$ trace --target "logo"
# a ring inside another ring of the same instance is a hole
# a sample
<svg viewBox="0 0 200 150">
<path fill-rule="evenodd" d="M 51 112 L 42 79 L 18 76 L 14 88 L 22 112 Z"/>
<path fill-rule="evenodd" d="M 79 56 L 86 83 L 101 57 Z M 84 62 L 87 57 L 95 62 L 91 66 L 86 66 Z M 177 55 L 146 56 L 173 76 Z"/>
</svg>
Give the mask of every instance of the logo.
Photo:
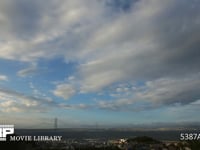
<svg viewBox="0 0 200 150">
<path fill-rule="evenodd" d="M 14 125 L 0 125 L 0 141 L 6 141 L 6 139 L 7 135 L 12 134 L 14 134 Z"/>
</svg>

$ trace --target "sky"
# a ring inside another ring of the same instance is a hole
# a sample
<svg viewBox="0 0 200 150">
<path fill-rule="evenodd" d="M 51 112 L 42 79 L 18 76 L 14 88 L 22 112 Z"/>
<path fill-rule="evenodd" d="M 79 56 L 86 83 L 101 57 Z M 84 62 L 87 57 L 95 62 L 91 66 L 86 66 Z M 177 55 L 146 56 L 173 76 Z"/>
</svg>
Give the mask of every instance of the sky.
<svg viewBox="0 0 200 150">
<path fill-rule="evenodd" d="M 176 124 L 199 123 L 200 102 L 200 0 L 194 0 L 83 0 L 33 0 L 0 0 L 0 123 L 13 124 L 20 128 L 48 128 L 53 127 L 53 119 L 58 117 L 58 127 L 89 127 L 93 126 L 110 127 L 115 127 L 119 126 L 130 127 L 137 125 Z"/>
</svg>

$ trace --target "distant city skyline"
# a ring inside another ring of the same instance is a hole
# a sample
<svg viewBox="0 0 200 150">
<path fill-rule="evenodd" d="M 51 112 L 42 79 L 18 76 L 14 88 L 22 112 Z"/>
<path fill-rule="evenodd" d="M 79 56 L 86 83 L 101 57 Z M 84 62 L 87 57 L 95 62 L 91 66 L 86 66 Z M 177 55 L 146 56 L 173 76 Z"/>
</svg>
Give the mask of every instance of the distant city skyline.
<svg viewBox="0 0 200 150">
<path fill-rule="evenodd" d="M 55 126 L 54 119 L 58 118 L 58 127 L 81 127 L 98 125 L 104 127 L 122 127 L 142 125 L 150 126 L 159 123 L 163 126 L 168 125 L 191 124 L 199 124 L 200 116 L 200 44 L 200 1 L 196 0 L 103 0 L 50 0 L 46 1 L 36 0 L 32 1 L 22 0 L 0 0 L 0 123 L 14 124 L 19 128 L 29 128 L 35 126 L 39 128 L 49 128 Z"/>
</svg>

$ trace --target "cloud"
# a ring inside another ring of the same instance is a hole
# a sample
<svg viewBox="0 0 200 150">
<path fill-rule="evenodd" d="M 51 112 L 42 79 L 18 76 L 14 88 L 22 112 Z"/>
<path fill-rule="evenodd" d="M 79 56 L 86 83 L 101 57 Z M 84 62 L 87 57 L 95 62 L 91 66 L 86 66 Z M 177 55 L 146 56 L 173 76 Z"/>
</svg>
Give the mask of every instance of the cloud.
<svg viewBox="0 0 200 150">
<path fill-rule="evenodd" d="M 168 78 L 163 78 L 145 82 L 144 85 L 132 88 L 128 87 L 121 88 L 117 87 L 117 92 L 113 93 L 114 94 L 123 91 L 123 94 L 120 94 L 120 97 L 117 97 L 113 100 L 107 101 L 109 100 L 101 100 L 97 102 L 97 106 L 101 109 L 113 110 L 116 111 L 120 110 L 127 111 L 140 111 L 154 109 L 167 106 L 175 106 L 177 105 L 182 106 L 187 105 L 191 105 L 194 103 L 198 102 L 200 96 L 199 92 L 200 88 L 199 89 L 200 81 L 199 83 L 200 76 L 199 72 L 197 75 L 176 79 Z M 126 89 L 126 91 L 123 90 Z M 113 92 L 112 90 L 111 93 Z"/>
<path fill-rule="evenodd" d="M 80 104 L 69 105 L 69 104 L 60 103 L 59 106 L 60 108 L 65 109 L 76 109 L 80 110 L 80 109 L 82 110 L 91 109 L 95 107 L 92 105 L 80 103 Z"/>
<path fill-rule="evenodd" d="M 100 8 L 104 6 L 94 1 L 88 0 L 84 2 L 78 0 L 70 1 L 69 0 L 65 1 L 59 0 L 56 2 L 51 0 L 47 3 L 37 0 L 33 2 L 29 2 L 22 0 L 10 0 L 6 2 L 0 2 L 1 7 L 0 12 L 1 16 L 0 18 L 2 23 L 0 32 L 4 38 L 5 42 L 1 42 L 1 51 L 0 58 L 8 59 L 31 62 L 37 60 L 41 58 L 52 58 L 58 56 L 65 56 L 70 59 L 71 58 L 78 57 L 74 53 L 74 48 L 78 50 L 82 44 L 81 44 L 84 37 L 89 35 L 90 30 L 97 28 L 92 26 L 98 26 L 97 23 L 92 21 L 93 19 L 102 18 L 104 10 Z M 91 10 L 87 8 L 93 8 L 91 14 Z"/>
<path fill-rule="evenodd" d="M 8 77 L 4 75 L 0 75 L 0 81 L 8 81 Z"/>
<path fill-rule="evenodd" d="M 139 0 L 105 0 L 105 2 L 107 6 L 112 8 L 112 9 L 117 12 L 121 12 L 125 11 L 123 12 L 130 11 L 131 7 L 132 9 L 133 4 L 137 2 Z"/>
<path fill-rule="evenodd" d="M 33 93 L 35 96 L 25 94 L 9 89 L 4 88 L 0 88 L 0 112 L 5 113 L 15 112 L 16 113 L 24 113 L 22 112 L 31 113 L 46 113 L 54 109 L 85 109 L 83 110 L 87 109 L 92 108 L 92 105 L 84 104 L 72 104 L 60 103 L 55 101 L 49 97 L 42 95 L 40 94 L 42 93 L 37 94 Z M 60 93 L 57 95 L 67 99 L 66 95 L 64 93 Z M 66 85 L 63 86 L 67 87 Z"/>
<path fill-rule="evenodd" d="M 154 81 L 149 81 L 147 82 L 145 88 L 144 86 L 144 91 L 137 93 L 137 95 L 140 99 L 144 99 L 149 100 L 158 104 L 173 104 L 177 103 L 182 104 L 188 104 L 198 100 L 200 96 L 199 92 L 198 91 L 200 90 L 199 87 L 200 83 L 199 81 L 200 77 L 199 73 L 198 75 L 187 77 L 189 78 L 175 79 L 158 79 Z"/>
<path fill-rule="evenodd" d="M 3 112 L 45 112 L 52 108 L 55 104 L 50 98 L 46 97 L 40 98 L 32 96 L 25 95 L 21 93 L 12 90 L 6 89 L 2 89 L 1 87 L 0 92 L 0 107 L 1 107 L 0 111 Z"/>
<path fill-rule="evenodd" d="M 31 65 L 30 67 L 20 70 L 17 72 L 17 75 L 21 77 L 24 77 L 36 74 L 39 70 L 38 69 L 36 65 Z"/>
<path fill-rule="evenodd" d="M 117 18 L 113 21 L 106 24 L 97 30 L 89 40 L 88 49 L 95 49 L 87 53 L 92 53 L 93 59 L 92 57 L 84 64 L 80 66 L 80 73 L 82 77 L 82 89 L 89 92 L 92 91 L 97 91 L 110 85 L 118 81 L 151 80 L 166 77 L 174 77 L 183 76 L 189 74 L 197 73 L 199 69 L 200 60 L 198 52 L 199 46 L 199 21 L 200 16 L 196 13 L 198 6 L 194 6 L 195 1 L 188 4 L 186 1 L 179 1 L 179 3 L 172 1 L 162 2 L 164 1 L 141 1 L 134 5 L 132 12 L 124 14 Z"/>
<path fill-rule="evenodd" d="M 58 84 L 53 92 L 54 95 L 65 99 L 68 99 L 77 93 L 90 93 L 101 92 L 108 89 L 114 85 L 125 82 L 136 83 L 142 80 L 145 84 L 142 91 L 137 91 L 137 85 L 134 92 L 135 94 L 130 101 L 130 90 L 127 97 L 112 102 L 108 102 L 108 106 L 116 108 L 120 107 L 121 103 L 126 106 L 138 99 L 150 103 L 148 107 L 153 108 L 157 101 L 159 105 L 168 105 L 176 103 L 187 104 L 199 98 L 198 91 L 199 82 L 194 80 L 199 80 L 200 53 L 199 49 L 200 37 L 200 6 L 200 2 L 196 0 L 186 1 L 188 0 L 170 0 L 166 1 L 156 0 L 137 0 L 132 3 L 129 1 L 124 2 L 120 1 L 97 1 L 85 0 L 87 1 L 76 0 L 56 1 L 50 0 L 46 3 L 38 0 L 32 2 L 28 2 L 24 0 L 9 0 L 8 2 L 0 1 L 0 33 L 3 37 L 0 41 L 0 58 L 12 60 L 23 61 L 30 63 L 36 62 L 39 63 L 41 59 L 51 59 L 61 57 L 67 61 L 78 62 L 77 70 L 72 74 L 76 79 L 76 83 L 63 81 L 63 83 Z M 32 66 L 18 72 L 18 76 L 25 76 L 31 74 L 37 70 Z M 106 107 L 105 102 L 100 102 L 102 107 Z M 119 92 L 125 89 L 118 89 Z"/>
<path fill-rule="evenodd" d="M 66 99 L 66 100 L 72 96 L 76 93 L 75 89 L 69 84 L 61 84 L 57 85 L 55 90 L 53 92 L 54 95 L 62 98 Z"/>
<path fill-rule="evenodd" d="M 74 46 L 75 52 L 68 56 L 75 56 L 75 60 L 82 60 L 76 75 L 76 78 L 80 88 L 74 88 L 82 93 L 98 92 L 106 89 L 114 84 L 121 82 L 136 82 L 141 80 L 147 83 L 153 82 L 153 85 L 170 79 L 173 85 L 179 85 L 177 93 L 184 91 L 188 93 L 183 102 L 184 103 L 194 100 L 190 97 L 198 97 L 195 92 L 191 92 L 196 89 L 192 86 L 186 88 L 186 84 L 180 84 L 178 78 L 184 79 L 183 78 L 195 76 L 199 71 L 200 57 L 198 49 L 199 49 L 199 21 L 200 17 L 199 13 L 199 5 L 195 5 L 199 2 L 194 0 L 189 3 L 186 1 L 168 1 L 152 0 L 148 1 L 142 0 L 136 2 L 127 13 L 120 13 L 115 17 L 108 21 L 106 17 L 103 18 L 98 16 L 103 24 L 97 28 L 96 24 L 88 24 L 92 31 L 88 31 L 84 24 L 82 24 L 76 29 L 80 31 L 81 35 L 87 35 L 88 39 L 77 39 L 76 33 L 72 35 L 74 41 L 78 40 L 77 43 L 78 47 Z M 173 103 L 177 102 L 177 94 L 172 91 L 173 95 L 166 96 L 166 100 L 163 98 L 159 98 L 159 95 L 154 95 L 156 99 L 160 100 L 163 103 Z M 66 87 L 72 91 L 63 96 L 64 87 L 57 91 L 61 91 L 58 95 L 62 95 L 63 98 L 68 98 L 73 95 L 75 90 L 70 87 L 78 87 L 71 83 Z M 154 92 L 158 92 L 161 85 L 152 90 L 152 87 L 145 87 Z M 150 99 L 152 102 L 156 100 L 152 97 Z M 69 40 L 63 37 L 61 41 L 65 40 Z M 151 93 L 147 90 L 144 94 Z M 168 86 L 166 82 L 164 86 Z"/>
<path fill-rule="evenodd" d="M 10 0 L 9 2 L 1 2 L 3 22 L 6 26 L 1 28 L 5 35 L 9 35 L 3 39 L 10 42 L 2 42 L 0 58 L 13 59 L 23 61 L 32 61 L 41 58 L 50 58 L 58 56 L 63 56 L 67 59 L 80 60 L 86 64 L 102 58 L 107 62 L 95 65 L 107 65 L 113 69 L 116 65 L 123 66 L 128 63 L 121 61 L 128 59 L 132 65 L 123 71 L 130 71 L 137 69 L 133 72 L 138 72 L 138 64 L 141 64 L 139 68 L 147 68 L 161 61 L 165 65 L 169 60 L 169 69 L 175 64 L 174 68 L 180 65 L 178 61 L 185 59 L 188 53 L 192 56 L 196 56 L 195 60 L 198 62 L 198 55 L 196 55 L 196 48 L 198 42 L 199 36 L 197 32 L 199 23 L 198 6 L 198 2 L 194 0 L 189 3 L 179 0 L 175 2 L 171 0 L 166 2 L 155 0 L 146 1 L 144 0 L 136 1 L 127 13 L 118 13 L 117 16 L 107 16 L 113 10 L 98 1 L 89 1 L 83 2 L 79 0 L 72 1 L 59 1 L 55 2 L 50 0 L 48 4 L 42 2 L 37 0 L 33 2 L 27 2 L 23 0 L 14 1 Z M 110 1 L 114 8 L 123 5 L 131 6 L 130 2 L 115 1 L 117 2 Z M 18 36 L 12 38 L 13 30 L 20 33 Z M 141 63 L 139 58 L 147 59 L 147 62 Z M 30 35 L 30 31 L 33 34 L 24 39 L 23 36 Z M 192 46 L 194 47 L 189 51 L 186 50 Z M 11 27 L 12 24 L 19 24 L 19 25 Z M 3 29 L 10 26 L 9 30 Z M 119 63 L 115 62 L 119 57 Z M 121 53 L 124 55 L 120 57 Z M 160 56 L 157 58 L 153 57 Z M 114 66 L 108 65 L 113 64 Z"/>
</svg>

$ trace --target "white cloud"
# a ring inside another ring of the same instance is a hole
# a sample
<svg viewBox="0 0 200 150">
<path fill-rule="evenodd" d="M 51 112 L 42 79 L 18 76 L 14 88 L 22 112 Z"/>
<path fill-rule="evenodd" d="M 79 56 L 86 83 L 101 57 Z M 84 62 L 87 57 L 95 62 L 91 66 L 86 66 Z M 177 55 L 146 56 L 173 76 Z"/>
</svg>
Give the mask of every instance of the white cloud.
<svg viewBox="0 0 200 150">
<path fill-rule="evenodd" d="M 65 81 L 57 86 L 53 93 L 55 95 L 67 99 L 77 93 L 83 93 L 98 92 L 111 86 L 114 84 L 124 82 L 132 82 L 140 80 L 145 81 L 147 90 L 141 93 L 136 93 L 140 98 L 149 99 L 154 102 L 156 100 L 167 103 L 170 99 L 177 101 L 174 97 L 180 94 L 181 90 L 190 91 L 191 95 L 189 102 L 193 100 L 192 95 L 196 98 L 196 93 L 192 92 L 197 83 L 193 85 L 187 86 L 179 82 L 178 77 L 182 78 L 194 75 L 199 71 L 200 58 L 199 51 L 199 37 L 200 15 L 199 1 L 193 0 L 189 1 L 179 0 L 176 1 L 172 0 L 165 1 L 159 0 L 143 0 L 137 1 L 129 11 L 125 12 L 115 13 L 107 6 L 103 2 L 87 0 L 83 2 L 82 0 L 65 1 L 59 0 L 57 1 L 49 0 L 48 3 L 38 0 L 28 3 L 22 0 L 11 0 L 7 2 L 0 1 L 0 33 L 2 37 L 0 41 L 0 58 L 13 60 L 24 61 L 31 63 L 40 59 L 51 59 L 59 56 L 63 57 L 66 61 L 71 61 L 78 62 L 77 72 L 73 73 L 74 77 L 68 80 L 76 79 L 76 82 L 65 83 Z M 162 80 L 170 79 L 173 86 L 177 82 L 176 92 L 170 91 L 166 98 L 162 98 L 164 92 L 171 89 L 162 89 L 161 81 L 166 87 L 171 86 Z M 36 71 L 36 68 L 31 66 L 18 72 L 18 76 L 25 76 Z M 23 10 L 29 10 L 25 14 Z"/>
<path fill-rule="evenodd" d="M 90 74 L 87 74 L 87 72 L 85 72 L 85 70 L 82 72 L 83 78 L 83 80 L 81 82 L 81 92 L 83 93 L 92 92 L 96 92 L 102 89 L 103 88 L 104 88 L 112 83 L 119 81 L 122 77 L 123 75 L 122 73 L 116 70 L 115 72 L 115 70 L 107 71 L 104 72 L 104 71 L 98 73 L 98 71 L 95 72 Z M 88 68 L 84 68 L 86 69 Z"/>
<path fill-rule="evenodd" d="M 57 85 L 55 90 L 53 92 L 54 95 L 62 98 L 66 99 L 66 100 L 75 94 L 76 92 L 74 88 L 75 87 L 70 86 L 72 85 L 66 84 L 60 84 L 58 85 Z"/>
<path fill-rule="evenodd" d="M 8 77 L 4 75 L 0 75 L 0 81 L 8 81 Z"/>
<path fill-rule="evenodd" d="M 176 80 L 179 77 L 196 74 L 199 70 L 200 57 L 196 55 L 199 44 L 199 35 L 197 31 L 199 28 L 199 22 L 197 21 L 200 17 L 195 11 L 199 11 L 196 6 L 192 8 L 196 1 L 192 1 L 189 5 L 186 1 L 168 1 L 152 0 L 148 1 L 142 0 L 136 3 L 129 13 L 121 13 L 109 20 L 105 17 L 100 16 L 105 8 L 96 9 L 100 12 L 95 16 L 99 19 L 91 18 L 92 23 L 88 25 L 90 30 L 86 27 L 84 23 L 77 28 L 73 30 L 74 32 L 78 30 L 80 34 L 78 35 L 84 35 L 89 38 L 78 39 L 76 33 L 70 38 L 77 42 L 75 46 L 73 46 L 75 52 L 65 53 L 66 59 L 74 59 L 81 63 L 76 74 L 76 83 L 68 83 L 70 87 L 75 87 L 76 91 L 83 93 L 98 92 L 109 87 L 118 82 L 133 82 L 138 80 L 155 81 L 164 78 L 172 78 Z M 94 19 L 100 21 L 101 27 L 93 23 Z M 73 92 L 62 97 L 69 98 L 70 95 L 74 95 L 74 89 Z M 65 40 L 68 41 L 69 39 L 63 36 L 61 41 Z M 56 95 L 64 95 L 64 93 L 62 92 Z M 177 12 L 177 15 L 176 15 L 172 12 Z M 184 24 L 184 32 L 182 27 Z M 88 7 L 84 5 L 81 7 Z M 77 83 L 79 86 L 77 89 Z"/>
<path fill-rule="evenodd" d="M 195 21 L 195 20 L 200 18 L 191 7 L 188 7 L 188 3 L 184 2 L 181 2 L 181 9 L 179 9 L 180 5 L 173 1 L 167 1 L 165 2 L 157 0 L 151 0 L 149 1 L 139 1 L 132 9 L 131 13 L 123 13 L 109 22 L 106 22 L 92 34 L 82 49 L 83 49 L 81 59 L 87 60 L 79 68 L 78 76 L 80 76 L 80 81 L 81 91 L 86 92 L 95 92 L 106 88 L 117 82 L 144 80 L 152 80 L 160 78 L 181 76 L 196 73 L 199 71 L 198 66 L 200 58 L 196 54 L 199 47 L 198 40 L 199 34 L 195 32 L 199 27 L 199 23 Z M 183 24 L 186 24 L 187 27 L 182 31 Z M 177 15 L 172 14 L 171 11 L 177 11 Z M 165 18 L 166 15 L 172 16 L 168 18 Z M 191 6 L 196 2 L 192 1 Z M 189 24 L 184 21 L 186 19 Z M 193 16 L 191 19 L 190 15 Z M 190 12 L 189 14 L 185 12 Z"/>
<path fill-rule="evenodd" d="M 50 101 L 48 97 L 38 98 L 31 96 L 25 95 L 11 90 L 5 89 L 0 89 L 0 111 L 3 112 L 45 112 L 52 108 L 52 105 L 54 105 L 54 102 Z"/>
<path fill-rule="evenodd" d="M 199 89 L 200 81 L 199 83 L 200 75 L 198 74 L 196 75 L 187 77 L 179 79 L 172 79 L 166 78 L 162 79 L 158 79 L 154 81 L 149 81 L 147 82 L 145 88 L 144 86 L 144 91 L 138 93 L 137 96 L 141 99 L 145 99 L 158 104 L 173 104 L 178 103 L 183 104 L 187 104 L 198 100 L 200 95 L 198 91 L 199 91 Z"/>
<path fill-rule="evenodd" d="M 17 74 L 18 76 L 23 77 L 30 76 L 36 74 L 38 71 L 38 69 L 36 65 L 34 64 L 29 67 L 18 71 Z"/>
<path fill-rule="evenodd" d="M 151 81 L 147 81 L 147 82 L 131 91 L 125 91 L 119 96 L 117 95 L 115 100 L 102 100 L 98 102 L 97 103 L 97 107 L 101 108 L 102 109 L 114 110 L 133 111 L 140 111 L 148 109 L 154 109 L 159 108 L 165 106 L 172 106 L 179 105 L 181 106 L 190 104 L 190 105 L 194 104 L 198 101 L 200 96 L 199 92 L 200 88 L 199 89 L 200 81 L 200 74 L 197 74 L 197 75 L 185 77 L 180 79 L 164 78 L 158 79 Z M 121 87 L 120 91 L 120 93 L 122 89 Z M 118 89 L 117 92 L 119 92 Z M 113 92 L 112 90 L 111 93 Z"/>
<path fill-rule="evenodd" d="M 33 94 L 37 96 L 26 95 L 9 89 L 1 89 L 0 87 L 0 112 L 5 113 L 15 112 L 16 113 L 25 113 L 23 112 L 30 113 L 45 113 L 55 108 L 64 109 L 86 109 L 91 108 L 91 105 L 83 104 L 77 104 L 69 105 L 65 103 L 58 103 L 54 101 L 49 97 L 45 96 L 42 96 L 41 93 L 39 95 L 34 93 Z M 58 89 L 57 89 L 54 91 L 56 95 L 57 96 L 62 97 L 67 99 L 68 98 L 66 94 L 64 94 L 64 92 L 68 92 L 72 89 L 66 85 L 59 86 L 58 84 Z M 72 90 L 71 93 L 67 93 L 70 94 L 71 94 L 74 92 Z M 68 95 L 69 97 L 73 95 L 69 95 Z"/>
<path fill-rule="evenodd" d="M 77 53 L 74 53 L 74 47 L 79 51 L 80 46 L 85 37 L 89 35 L 90 30 L 94 29 L 98 26 L 98 22 L 103 19 L 100 19 L 104 13 L 103 5 L 94 1 L 87 0 L 83 2 L 79 0 L 70 1 L 70 0 L 63 1 L 61 0 L 56 1 L 50 0 L 46 3 L 38 0 L 32 2 L 28 2 L 21 0 L 15 1 L 11 0 L 8 2 L 0 2 L 1 10 L 0 8 L 1 19 L 0 17 L 2 23 L 0 32 L 4 38 L 2 42 L 0 42 L 0 58 L 16 60 L 25 61 L 30 62 L 35 61 L 41 58 L 52 58 L 58 56 L 65 56 L 69 59 L 77 58 Z M 98 19 L 99 21 L 92 21 Z M 59 39 L 58 43 L 56 41 Z"/>
</svg>

